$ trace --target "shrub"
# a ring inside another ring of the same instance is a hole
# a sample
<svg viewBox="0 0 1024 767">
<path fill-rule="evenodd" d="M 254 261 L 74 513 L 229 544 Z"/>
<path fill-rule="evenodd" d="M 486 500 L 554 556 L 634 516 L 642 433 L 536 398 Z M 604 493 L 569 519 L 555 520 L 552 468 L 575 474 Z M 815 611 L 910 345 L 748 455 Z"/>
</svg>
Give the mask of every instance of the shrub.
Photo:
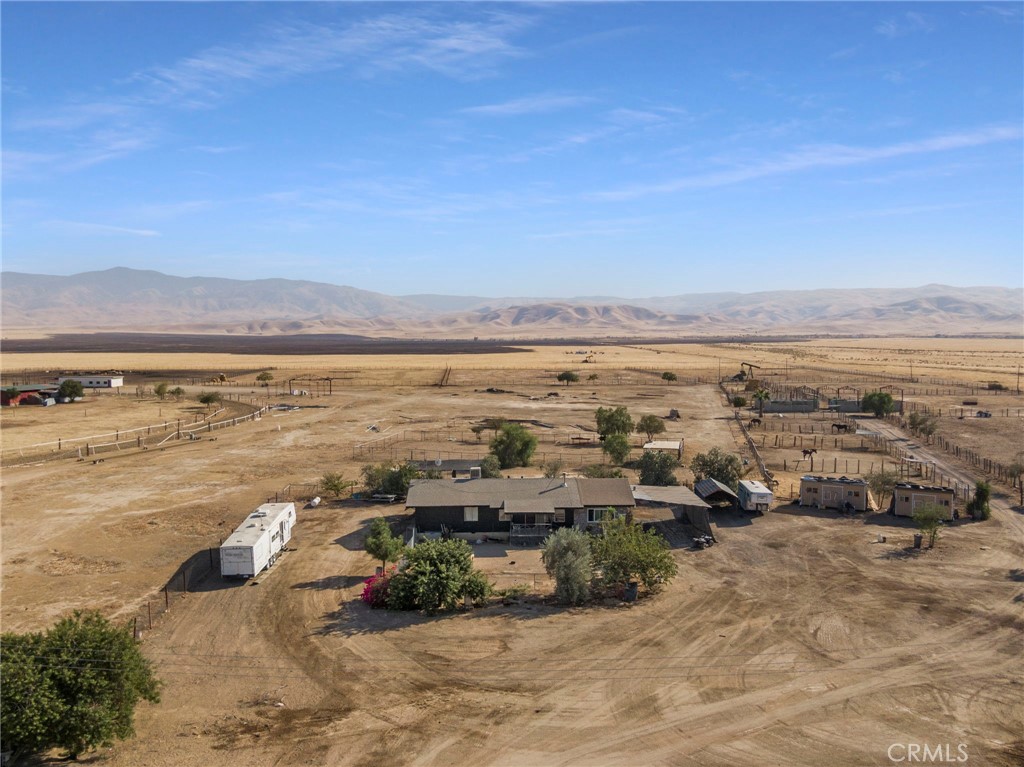
<svg viewBox="0 0 1024 767">
<path fill-rule="evenodd" d="M 645 451 L 637 463 L 640 484 L 646 485 L 669 486 L 675 486 L 679 483 L 673 472 L 680 465 L 678 460 L 669 454 L 655 451 Z"/>
<path fill-rule="evenodd" d="M 391 570 L 380 575 L 375 575 L 364 580 L 364 587 L 361 596 L 361 600 L 366 604 L 372 608 L 377 609 L 388 607 L 390 586 L 390 582 L 395 571 L 393 567 Z"/>
<path fill-rule="evenodd" d="M 487 601 L 493 593 L 494 587 L 483 572 L 478 570 L 472 570 L 466 577 L 464 584 L 464 588 L 463 595 L 469 598 L 475 606 L 480 607 L 486 605 Z"/>
<path fill-rule="evenodd" d="M 674 577 L 677 571 L 677 566 L 665 539 L 655 531 L 644 531 L 641 526 L 628 521 L 624 517 L 608 516 L 602 523 L 602 534 L 594 539 L 591 545 L 595 567 L 601 572 L 603 583 L 611 585 L 622 585 L 634 580 L 639 581 L 649 591 L 655 591 Z"/>
<path fill-rule="evenodd" d="M 579 604 L 587 600 L 590 594 L 590 584 L 593 574 L 590 536 L 580 530 L 564 527 L 557 530 L 546 538 L 542 555 L 542 560 L 549 576 L 556 580 L 555 594 L 557 599 L 565 604 Z"/>
<path fill-rule="evenodd" d="M 736 395 L 732 397 L 731 402 L 732 406 L 736 408 L 741 408 L 746 407 L 747 403 L 747 399 L 740 395 Z"/>
<path fill-rule="evenodd" d="M 538 443 L 537 438 L 521 425 L 513 423 L 507 423 L 501 426 L 497 434 L 490 444 L 490 450 L 497 458 L 502 469 L 523 466 L 528 466 Z"/>
</svg>

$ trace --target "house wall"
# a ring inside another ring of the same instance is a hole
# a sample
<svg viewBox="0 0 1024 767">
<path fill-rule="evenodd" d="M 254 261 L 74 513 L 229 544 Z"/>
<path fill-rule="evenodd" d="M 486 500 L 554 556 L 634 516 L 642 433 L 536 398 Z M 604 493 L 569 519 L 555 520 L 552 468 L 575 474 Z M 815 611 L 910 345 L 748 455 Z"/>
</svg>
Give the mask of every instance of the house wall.
<svg viewBox="0 0 1024 767">
<path fill-rule="evenodd" d="M 454 531 L 467 533 L 508 532 L 510 528 L 510 521 L 499 521 L 499 510 L 488 507 L 477 507 L 477 522 L 465 522 L 465 509 L 462 505 L 455 507 L 426 507 L 416 508 L 414 512 L 414 519 L 418 531 L 439 531 L 443 525 Z"/>
<path fill-rule="evenodd" d="M 943 518 L 948 520 L 953 518 L 954 504 L 954 495 L 952 490 L 946 491 L 939 491 L 917 490 L 910 488 L 896 488 L 894 492 L 896 500 L 894 509 L 894 513 L 898 516 L 911 517 L 916 507 L 928 503 L 932 503 L 944 509 L 947 514 Z"/>
<path fill-rule="evenodd" d="M 858 511 L 867 511 L 867 485 L 853 485 L 846 483 L 810 482 L 801 481 L 800 490 L 800 504 L 802 505 L 837 509 L 841 509 L 847 501 Z"/>
</svg>

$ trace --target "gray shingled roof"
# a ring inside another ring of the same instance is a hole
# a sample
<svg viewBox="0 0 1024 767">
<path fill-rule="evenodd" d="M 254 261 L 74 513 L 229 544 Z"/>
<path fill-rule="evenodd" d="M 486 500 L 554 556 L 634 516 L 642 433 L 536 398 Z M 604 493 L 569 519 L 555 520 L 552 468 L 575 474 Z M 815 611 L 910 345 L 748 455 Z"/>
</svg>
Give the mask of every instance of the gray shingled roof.
<svg viewBox="0 0 1024 767">
<path fill-rule="evenodd" d="M 522 508 L 541 505 L 545 508 L 577 508 L 605 506 L 633 506 L 634 502 L 628 481 L 624 479 L 587 479 L 509 478 L 481 479 L 418 479 L 411 482 L 405 505 L 409 508 L 421 508 L 455 506 L 476 506 L 499 508 L 509 505 Z"/>
</svg>

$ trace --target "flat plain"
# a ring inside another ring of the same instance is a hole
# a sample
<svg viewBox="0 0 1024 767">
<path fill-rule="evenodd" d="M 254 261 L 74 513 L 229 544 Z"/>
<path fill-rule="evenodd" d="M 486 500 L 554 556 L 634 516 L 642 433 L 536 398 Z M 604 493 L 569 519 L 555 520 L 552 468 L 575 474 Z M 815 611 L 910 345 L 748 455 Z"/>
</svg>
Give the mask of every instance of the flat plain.
<svg viewBox="0 0 1024 767">
<path fill-rule="evenodd" d="M 486 416 L 526 420 L 540 439 L 538 460 L 561 460 L 567 470 L 603 460 L 598 450 L 572 441 L 592 427 L 597 406 L 627 405 L 632 415 L 680 413 L 666 434 L 685 438 L 685 460 L 713 446 L 736 451 L 755 464 L 740 426 L 716 382 L 748 361 L 779 388 L 893 387 L 908 402 L 943 410 L 937 433 L 1003 462 L 1019 449 L 1024 398 L 1014 392 L 1023 355 L 1019 339 L 838 339 L 817 342 L 533 346 L 512 354 L 281 355 L 128 353 L 4 353 L 5 384 L 56 369 L 119 369 L 128 374 L 125 390 L 54 408 L 17 408 L 0 414 L 3 442 L 3 629 L 38 630 L 74 608 L 93 608 L 140 625 L 143 646 L 164 682 L 162 704 L 139 708 L 136 738 L 88 758 L 109 765 L 473 764 L 490 765 L 885 765 L 893 744 L 964 744 L 973 764 L 1012 765 L 1024 759 L 1021 618 L 1024 517 L 1009 487 L 997 486 L 992 520 L 945 528 L 935 550 L 913 551 L 911 524 L 880 513 L 849 517 L 785 505 L 791 484 L 810 468 L 793 447 L 763 451 L 784 502 L 763 517 L 722 514 L 714 522 L 720 543 L 704 552 L 675 547 L 680 576 L 659 594 L 636 603 L 565 609 L 546 600 L 551 588 L 536 551 L 479 547 L 476 561 L 501 586 L 523 583 L 531 595 L 521 601 L 436 617 L 369 611 L 357 597 L 375 562 L 361 550 L 362 535 L 379 513 L 402 526 L 402 508 L 329 498 L 316 509 L 301 509 L 291 552 L 255 583 L 227 583 L 214 572 L 182 590 L 173 582 L 185 565 L 195 565 L 258 504 L 310 485 L 329 470 L 356 480 L 363 464 L 385 460 L 482 456 L 487 448 L 470 430 Z M 200 423 L 211 414 L 190 397 L 214 389 L 229 399 L 220 420 L 277 401 L 300 406 L 161 446 L 46 461 L 57 446 L 183 420 Z M 829 419 L 786 416 L 750 434 L 824 437 Z M 904 435 L 914 450 L 963 483 L 984 475 L 941 450 Z M 879 451 L 832 442 L 816 459 L 836 466 L 884 460 Z M 183 401 L 157 400 L 148 389 L 159 380 L 178 381 L 189 393 Z M 994 413 L 988 419 L 958 417 L 965 398 Z M 554 381 L 562 370 L 576 370 L 583 380 L 568 387 Z M 271 387 L 255 384 L 260 370 L 273 371 Z"/>
</svg>

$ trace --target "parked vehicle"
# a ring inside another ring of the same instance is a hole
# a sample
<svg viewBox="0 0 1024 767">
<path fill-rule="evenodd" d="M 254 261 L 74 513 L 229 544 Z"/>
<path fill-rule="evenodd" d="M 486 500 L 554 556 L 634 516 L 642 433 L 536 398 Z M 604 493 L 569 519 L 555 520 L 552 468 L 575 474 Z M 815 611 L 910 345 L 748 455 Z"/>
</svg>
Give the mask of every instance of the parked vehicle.
<svg viewBox="0 0 1024 767">
<path fill-rule="evenodd" d="M 247 578 L 254 577 L 264 569 L 272 566 L 291 537 L 291 531 L 296 521 L 295 503 L 266 503 L 257 508 L 245 520 L 220 546 L 220 563 L 222 576 Z"/>
</svg>

